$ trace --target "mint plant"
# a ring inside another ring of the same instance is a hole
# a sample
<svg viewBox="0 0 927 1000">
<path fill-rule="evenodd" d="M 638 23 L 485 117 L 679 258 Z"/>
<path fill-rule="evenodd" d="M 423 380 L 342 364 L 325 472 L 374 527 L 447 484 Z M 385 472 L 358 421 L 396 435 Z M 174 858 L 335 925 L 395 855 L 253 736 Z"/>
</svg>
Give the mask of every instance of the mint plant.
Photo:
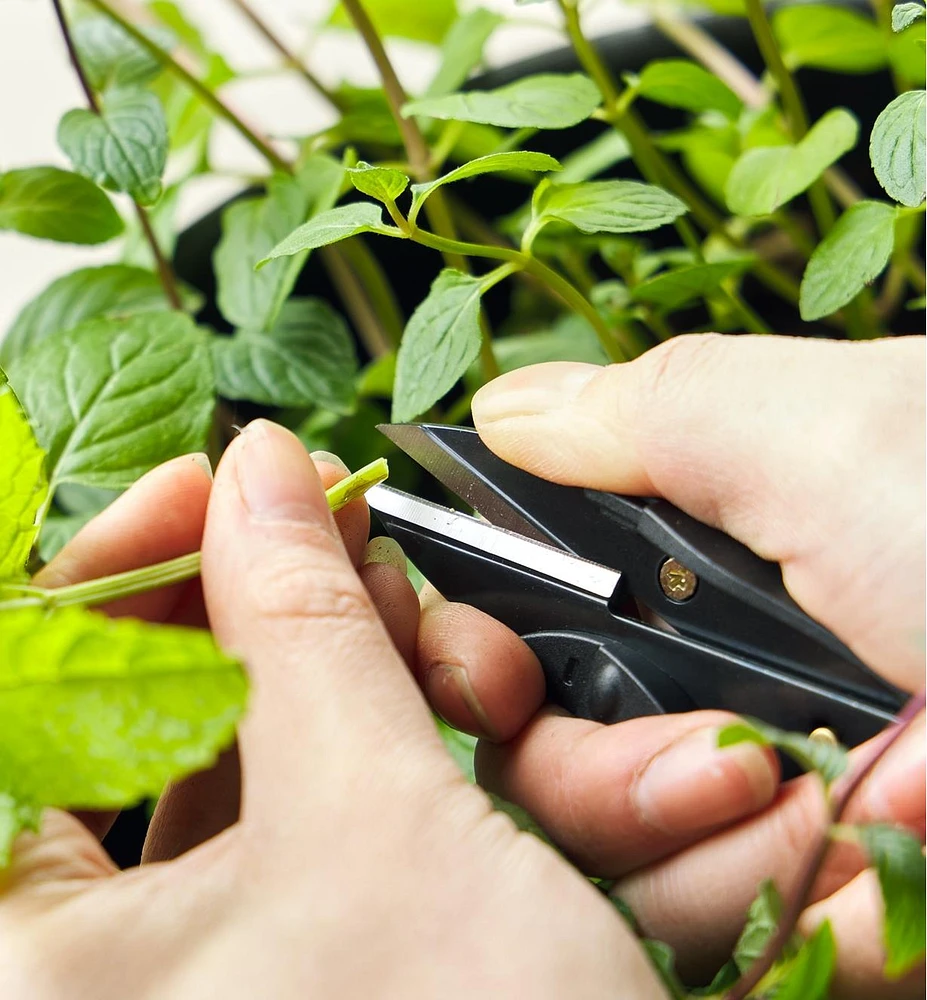
<svg viewBox="0 0 927 1000">
<path fill-rule="evenodd" d="M 924 6 L 874 0 L 872 12 L 815 3 L 766 9 L 760 0 L 703 0 L 709 8 L 746 19 L 766 68 L 759 79 L 685 12 L 653 4 L 654 29 L 673 41 L 680 53 L 633 69 L 611 65 L 585 31 L 581 0 L 537 0 L 556 12 L 576 65 L 567 72 L 524 73 L 499 87 L 471 86 L 489 39 L 506 24 L 506 14 L 440 0 L 414 5 L 378 0 L 339 0 L 318 30 L 354 31 L 380 74 L 380 87 L 330 86 L 243 0 L 228 0 L 278 52 L 280 65 L 331 107 L 332 123 L 321 131 L 272 140 L 232 110 L 223 90 L 237 73 L 173 0 L 117 5 L 107 0 L 41 0 L 53 9 L 84 100 L 58 123 L 57 139 L 71 169 L 42 165 L 0 172 L 0 228 L 38 239 L 113 246 L 112 262 L 62 275 L 26 304 L 0 342 L 0 834 L 0 864 L 7 862 L 16 832 L 37 824 L 43 807 L 117 808 L 158 793 L 166 781 L 206 765 L 231 738 L 247 694 L 242 669 L 201 633 L 103 617 L 91 607 L 198 574 L 199 555 L 52 591 L 31 579 L 83 525 L 151 467 L 177 454 L 206 449 L 217 459 L 244 409 L 267 412 L 296 431 L 309 448 L 336 450 L 361 471 L 329 492 L 335 507 L 384 477 L 387 443 L 373 428 L 383 419 L 465 421 L 472 392 L 502 371 L 544 360 L 624 361 L 671 337 L 705 329 L 868 338 L 916 329 L 924 311 Z M 843 751 L 747 722 L 722 736 L 773 744 L 822 776 L 832 820 L 793 900 L 762 886 L 732 959 L 697 996 L 814 998 L 827 996 L 835 945 L 826 924 L 806 942 L 794 933 L 798 913 L 831 838 L 852 838 L 864 847 L 878 871 L 886 907 L 886 974 L 901 975 L 923 956 L 924 868 L 920 845 L 898 829 L 845 827 L 841 814 L 864 769 L 847 779 Z M 241 177 L 242 194 L 221 211 L 221 236 L 213 250 L 214 302 L 177 276 L 174 263 L 177 197 L 191 181 L 215 171 L 209 139 L 218 119 L 232 127 L 267 163 L 264 175 Z M 890 75 L 896 94 L 870 126 L 853 107 L 832 106 L 810 119 L 798 75 L 808 69 L 831 74 L 838 95 L 843 75 Z M 436 47 L 438 68 L 419 94 L 406 94 L 383 42 L 389 35 Z M 433 253 L 431 291 L 409 306 L 389 261 L 396 248 L 413 244 Z M 695 995 L 676 978 L 666 945 L 646 943 L 673 996 Z M 320 264 L 336 294 L 328 299 L 294 290 Z M 472 739 L 447 730 L 447 746 L 472 778 Z M 490 179 L 509 189 L 511 209 L 500 215 L 479 194 Z M 670 114 L 674 126 L 652 129 L 654 111 Z M 850 156 L 868 150 L 869 170 L 855 169 Z M 534 828 L 522 811 L 505 806 L 521 825 Z"/>
</svg>

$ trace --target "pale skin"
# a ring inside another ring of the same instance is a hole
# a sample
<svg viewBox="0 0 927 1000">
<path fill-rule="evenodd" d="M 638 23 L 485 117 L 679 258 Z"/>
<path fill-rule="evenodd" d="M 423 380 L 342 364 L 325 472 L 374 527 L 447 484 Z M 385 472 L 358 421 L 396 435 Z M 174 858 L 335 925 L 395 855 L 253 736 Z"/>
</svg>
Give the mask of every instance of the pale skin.
<svg viewBox="0 0 927 1000">
<path fill-rule="evenodd" d="M 234 441 L 211 478 L 188 456 L 155 469 L 80 534 L 43 573 L 46 586 L 62 585 L 203 549 L 203 582 L 130 599 L 109 612 L 209 627 L 248 666 L 253 695 L 237 744 L 214 769 L 171 788 L 159 804 L 140 869 L 118 873 L 96 840 L 110 819 L 48 811 L 41 835 L 21 835 L 12 869 L 0 877 L 0 995 L 9 1000 L 145 997 L 403 997 L 659 998 L 665 995 L 635 939 L 604 898 L 549 848 L 517 830 L 457 773 L 434 731 L 428 704 L 454 724 L 479 734 L 478 775 L 484 786 L 528 807 L 584 872 L 616 878 L 647 933 L 675 946 L 684 972 L 709 976 L 726 957 L 759 881 L 771 875 L 786 894 L 823 818 L 820 793 L 812 777 L 780 785 L 774 758 L 756 746 L 717 751 L 712 734 L 729 717 L 717 712 L 646 718 L 606 728 L 544 708 L 540 668 L 520 639 L 479 613 L 429 593 L 421 603 L 384 548 L 365 553 L 369 515 L 360 501 L 331 518 L 321 491 L 345 472 L 322 455 L 313 463 L 292 434 L 260 421 Z M 663 497 L 780 562 L 791 594 L 881 674 L 910 691 L 922 687 L 924 646 L 924 340 L 842 344 L 770 338 L 686 337 L 623 366 L 543 365 L 502 377 L 474 398 L 474 421 L 488 445 L 504 458 L 555 481 Z M 894 985 L 882 983 L 878 893 L 861 857 L 847 847 L 832 855 L 801 921 L 805 932 L 826 915 L 838 941 L 837 998 L 915 997 L 922 988 L 923 970 Z M 925 776 L 922 719 L 863 784 L 849 818 L 902 822 L 923 837 Z"/>
</svg>

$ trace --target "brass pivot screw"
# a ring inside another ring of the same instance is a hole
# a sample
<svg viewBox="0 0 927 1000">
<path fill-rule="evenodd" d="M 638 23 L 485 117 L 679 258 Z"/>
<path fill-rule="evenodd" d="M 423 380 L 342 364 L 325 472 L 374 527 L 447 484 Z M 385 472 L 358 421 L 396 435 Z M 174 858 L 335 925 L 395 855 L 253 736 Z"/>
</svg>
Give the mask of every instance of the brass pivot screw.
<svg viewBox="0 0 927 1000">
<path fill-rule="evenodd" d="M 821 726 L 814 729 L 809 735 L 809 739 L 824 744 L 834 746 L 838 746 L 838 739 L 833 729 Z"/>
<path fill-rule="evenodd" d="M 677 602 L 683 602 L 688 600 L 695 594 L 698 584 L 698 578 L 695 573 L 680 563 L 676 559 L 669 557 L 662 563 L 659 573 L 659 583 L 666 597 Z"/>
</svg>

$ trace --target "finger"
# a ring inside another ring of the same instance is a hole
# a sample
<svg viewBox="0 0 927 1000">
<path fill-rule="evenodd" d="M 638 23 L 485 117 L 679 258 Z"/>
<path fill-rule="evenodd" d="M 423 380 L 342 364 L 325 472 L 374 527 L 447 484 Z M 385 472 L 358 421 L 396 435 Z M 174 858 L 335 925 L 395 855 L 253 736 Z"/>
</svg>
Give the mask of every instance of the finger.
<svg viewBox="0 0 927 1000">
<path fill-rule="evenodd" d="M 416 638 L 419 624 L 419 601 L 406 571 L 406 558 L 398 543 L 387 537 L 378 537 L 370 541 L 365 550 L 360 576 L 394 645 L 407 664 L 413 664 L 415 657 Z"/>
<path fill-rule="evenodd" d="M 922 556 L 925 536 L 924 459 L 924 345 L 921 336 L 852 344 L 804 338 L 706 336 L 679 336 L 630 363 L 605 367 L 566 363 L 530 366 L 503 376 L 477 392 L 472 404 L 474 421 L 485 443 L 504 459 L 553 481 L 620 492 L 664 496 L 696 517 L 725 530 L 764 557 L 781 562 L 787 587 L 807 612 L 843 637 L 859 656 L 897 684 L 917 685 L 922 669 L 925 596 Z"/>
<path fill-rule="evenodd" d="M 717 728 L 731 720 L 725 713 L 709 712 L 641 718 L 610 726 L 577 719 L 547 708 L 510 743 L 497 746 L 481 741 L 477 748 L 476 767 L 479 784 L 526 808 L 557 843 L 589 874 L 611 878 L 673 852 L 716 829 L 754 813 L 772 800 L 778 783 L 776 756 L 763 748 L 746 743 L 723 749 L 717 747 Z"/>
<path fill-rule="evenodd" d="M 335 514 L 335 520 L 345 547 L 353 564 L 359 567 L 362 562 L 370 530 L 369 510 L 366 502 L 362 497 L 348 504 Z M 328 489 L 349 475 L 351 471 L 338 456 L 326 451 L 314 451 L 311 455 L 324 489 Z"/>
</svg>

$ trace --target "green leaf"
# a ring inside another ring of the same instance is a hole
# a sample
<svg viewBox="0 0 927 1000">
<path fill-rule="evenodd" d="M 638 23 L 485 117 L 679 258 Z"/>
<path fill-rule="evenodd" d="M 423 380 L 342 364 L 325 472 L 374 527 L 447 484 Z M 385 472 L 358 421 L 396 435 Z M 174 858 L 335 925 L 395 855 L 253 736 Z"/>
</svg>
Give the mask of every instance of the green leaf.
<svg viewBox="0 0 927 1000">
<path fill-rule="evenodd" d="M 765 880 L 760 886 L 757 896 L 750 905 L 744 927 L 734 948 L 733 959 L 739 971 L 743 973 L 762 955 L 771 937 L 775 934 L 782 913 L 782 900 L 772 880 Z"/>
<path fill-rule="evenodd" d="M 308 248 L 300 248 L 293 260 L 277 262 L 256 273 L 253 262 L 269 252 L 290 233 L 309 218 L 316 220 L 329 210 L 339 195 L 344 172 L 342 165 L 330 157 L 319 155 L 307 158 L 297 177 L 274 176 L 268 182 L 266 194 L 237 201 L 224 210 L 222 218 L 222 237 L 214 252 L 213 260 L 217 281 L 217 302 L 222 315 L 232 326 L 253 329 L 268 329 L 273 323 L 305 263 Z"/>
<path fill-rule="evenodd" d="M 800 294 L 800 309 L 802 320 L 811 321 L 830 315 L 854 299 L 859 292 L 881 274 L 890 259 L 894 244 L 894 230 L 897 211 L 895 207 L 884 202 L 860 201 L 845 211 L 831 230 L 818 245 L 810 258 L 802 280 Z"/>
<path fill-rule="evenodd" d="M 424 3 L 413 4 L 405 0 L 364 0 L 364 7 L 380 37 L 396 37 L 437 44 L 444 38 L 457 17 L 456 0 L 428 0 Z M 351 28 L 353 23 L 339 2 L 333 10 L 328 22 L 332 27 Z"/>
<path fill-rule="evenodd" d="M 686 212 L 686 207 L 678 198 L 658 187 L 633 181 L 612 180 L 587 182 L 573 185 L 550 185 L 539 199 L 537 210 L 539 223 L 554 219 L 573 225 L 584 233 L 625 233 L 653 230 L 671 222 Z"/>
<path fill-rule="evenodd" d="M 686 266 L 661 273 L 635 286 L 631 291 L 632 298 L 657 306 L 661 312 L 669 312 L 718 289 L 723 281 L 748 267 L 751 261 L 747 258 L 737 258 L 729 260 Z"/>
<path fill-rule="evenodd" d="M 382 202 L 394 201 L 408 186 L 410 179 L 404 172 L 395 169 L 375 166 L 362 161 L 354 167 L 346 169 L 347 174 L 354 187 L 359 191 Z"/>
<path fill-rule="evenodd" d="M 10 847 L 9 799 L 31 819 L 39 807 L 107 809 L 123 807 L 160 792 L 168 781 L 210 765 L 231 739 L 245 703 L 246 681 L 240 666 L 217 649 L 211 635 L 205 631 L 149 624 L 126 618 L 115 620 L 79 608 L 63 608 L 49 615 L 40 607 L 3 612 L 0 637 L 0 789 L 7 796 L 5 842 L 0 840 L 0 855 Z"/>
<path fill-rule="evenodd" d="M 810 938 L 802 943 L 796 956 L 783 968 L 777 969 L 776 984 L 773 995 L 776 1000 L 829 1000 L 830 995 L 829 986 L 834 973 L 836 958 L 836 946 L 830 922 L 826 919 L 815 930 Z"/>
<path fill-rule="evenodd" d="M 0 481 L 4 484 L 0 493 L 0 580 L 24 576 L 27 562 L 39 531 L 40 513 L 45 509 L 48 493 L 48 485 L 44 469 L 45 456 L 38 444 L 27 419 L 2 370 L 0 371 Z"/>
<path fill-rule="evenodd" d="M 519 831 L 531 834 L 555 850 L 557 849 L 553 842 L 543 829 L 529 812 L 520 806 L 509 801 L 494 793 L 487 792 L 495 810 L 502 812 L 514 822 Z"/>
<path fill-rule="evenodd" d="M 891 23 L 893 32 L 901 32 L 916 21 L 925 17 L 925 7 L 919 3 L 909 2 L 895 5 L 892 10 L 892 14 Z"/>
<path fill-rule="evenodd" d="M 39 166 L 0 173 L 0 230 L 11 230 L 34 237 L 68 243 L 95 244 L 106 242 L 123 232 L 123 222 L 107 196 L 95 185 L 80 175 L 53 167 Z"/>
<path fill-rule="evenodd" d="M 803 4 L 796 6 L 780 8 L 773 16 L 772 25 L 786 64 L 790 70 L 806 67 L 856 74 L 871 73 L 886 66 L 888 61 L 888 48 L 881 30 L 873 20 L 849 9 L 828 5 Z"/>
<path fill-rule="evenodd" d="M 443 742 L 449 753 L 465 776 L 471 783 L 475 783 L 474 765 L 473 761 L 476 742 L 476 738 L 456 730 L 446 724 L 439 718 L 435 716 L 435 722 Z"/>
<path fill-rule="evenodd" d="M 742 102 L 726 84 L 700 66 L 688 60 L 674 59 L 654 61 L 648 64 L 641 73 L 637 85 L 638 92 L 644 97 L 662 104 L 698 113 L 716 109 L 729 118 L 736 119 L 743 108 Z"/>
<path fill-rule="evenodd" d="M 41 809 L 31 805 L 19 802 L 12 796 L 0 791 L 0 869 L 6 868 L 11 860 L 11 849 L 16 836 L 24 830 L 38 831 L 40 827 Z"/>
<path fill-rule="evenodd" d="M 588 118 L 601 104 L 601 95 L 593 82 L 584 74 L 541 74 L 522 78 L 516 82 L 494 90 L 461 92 L 438 97 L 427 97 L 407 103 L 402 110 L 404 117 L 418 115 L 446 120 L 481 123 L 511 128 L 561 129 L 571 127 Z"/>
<path fill-rule="evenodd" d="M 924 55 L 927 36 L 927 22 L 923 19 L 919 19 L 899 33 L 891 36 L 888 41 L 890 63 L 892 70 L 900 76 L 907 86 L 923 88 L 927 79 Z"/>
<path fill-rule="evenodd" d="M 606 364 L 608 359 L 592 327 L 583 318 L 571 314 L 563 317 L 551 329 L 520 335 L 496 338 L 493 343 L 493 350 L 500 368 L 503 373 L 534 364 L 552 361 L 565 361 Z"/>
<path fill-rule="evenodd" d="M 897 201 L 909 207 L 919 206 L 924 200 L 927 175 L 925 168 L 925 107 L 927 92 L 918 90 L 905 92 L 891 102 L 878 117 L 873 128 L 870 141 L 870 157 L 873 169 L 879 182 L 888 194 Z"/>
<path fill-rule="evenodd" d="M 319 405 L 338 413 L 350 413 L 355 401 L 354 381 L 357 365 L 352 337 L 342 317 L 320 299 L 290 299 L 285 303 L 273 328 L 269 332 L 240 330 L 231 337 L 215 337 L 212 341 L 212 353 L 218 391 L 224 398 L 246 400 L 270 406 L 300 407 Z"/>
<path fill-rule="evenodd" d="M 687 1000 L 688 993 L 676 973 L 675 964 L 675 951 L 671 946 L 661 941 L 646 938 L 640 941 L 643 948 L 672 1000 Z"/>
<path fill-rule="evenodd" d="M 863 846 L 877 871 L 885 909 L 883 939 L 886 955 L 884 974 L 890 979 L 900 978 L 913 968 L 923 957 L 925 952 L 925 913 L 927 906 L 925 858 L 920 840 L 902 829 L 882 824 L 875 824 L 858 827 Z"/>
<path fill-rule="evenodd" d="M 857 143 L 858 122 L 846 109 L 836 108 L 824 115 L 798 144 L 748 149 L 733 166 L 725 187 L 726 200 L 731 211 L 738 215 L 761 216 L 770 214 L 809 187 L 830 166 Z"/>
<path fill-rule="evenodd" d="M 444 269 L 433 283 L 428 296 L 416 309 L 406 326 L 398 352 L 392 411 L 392 422 L 410 421 L 426 410 L 450 390 L 479 353 L 481 338 L 479 315 L 484 283 L 481 279 L 450 269 Z"/>
<path fill-rule="evenodd" d="M 616 164 L 630 158 L 631 152 L 629 143 L 623 134 L 613 129 L 609 129 L 587 144 L 577 149 L 564 158 L 561 171 L 551 181 L 556 184 L 565 183 L 577 183 L 586 181 L 604 172 Z"/>
<path fill-rule="evenodd" d="M 156 96 L 145 90 L 114 91 L 106 101 L 101 115 L 87 109 L 75 109 L 66 113 L 59 123 L 57 135 L 58 144 L 71 161 L 77 171 L 107 189 L 127 193 L 144 205 L 154 203 L 161 193 L 161 177 L 165 166 L 168 146 L 167 126 L 163 110 Z"/>
<path fill-rule="evenodd" d="M 161 311 L 170 307 L 156 273 L 140 268 L 117 264 L 79 269 L 53 281 L 21 310 L 0 345 L 0 358 L 8 362 L 51 334 L 72 328 L 89 319 L 118 317 L 145 312 Z M 197 306 L 199 298 L 192 290 L 182 287 L 185 305 L 189 308 Z"/>
<path fill-rule="evenodd" d="M 92 16 L 76 20 L 72 28 L 72 36 L 79 55 L 82 67 L 94 90 L 102 91 L 110 87 L 126 87 L 142 85 L 157 76 L 162 67 L 158 60 L 141 44 L 110 18 L 103 16 Z M 172 33 L 159 28 L 144 28 L 146 36 L 161 48 L 169 50 L 175 45 Z"/>
<path fill-rule="evenodd" d="M 456 90 L 466 82 L 472 70 L 482 62 L 485 44 L 495 30 L 505 19 L 500 15 L 483 8 L 477 8 L 456 20 L 448 31 L 442 43 L 438 69 L 425 91 L 425 96 L 432 97 L 442 96 Z"/>
<path fill-rule="evenodd" d="M 113 489 L 127 487 L 152 467 L 176 455 L 204 449 L 214 406 L 213 376 L 205 334 L 185 315 L 177 312 L 144 313 L 123 319 L 94 320 L 52 335 L 15 360 L 9 378 L 32 422 L 39 444 L 47 451 L 49 476 L 53 486 L 69 481 Z"/>
<path fill-rule="evenodd" d="M 790 756 L 806 771 L 817 771 L 828 785 L 845 771 L 848 763 L 847 751 L 842 746 L 819 740 L 811 739 L 803 734 L 785 732 L 751 717 L 722 728 L 717 745 L 723 747 L 746 741 L 777 748 Z"/>
<path fill-rule="evenodd" d="M 382 211 L 380 207 L 368 202 L 355 202 L 321 213 L 296 229 L 274 246 L 257 264 L 256 268 L 264 268 L 269 262 L 281 257 L 290 256 L 331 244 L 358 234 L 372 232 L 383 234 L 398 233 L 393 227 L 385 226 L 382 221 Z"/>
</svg>

